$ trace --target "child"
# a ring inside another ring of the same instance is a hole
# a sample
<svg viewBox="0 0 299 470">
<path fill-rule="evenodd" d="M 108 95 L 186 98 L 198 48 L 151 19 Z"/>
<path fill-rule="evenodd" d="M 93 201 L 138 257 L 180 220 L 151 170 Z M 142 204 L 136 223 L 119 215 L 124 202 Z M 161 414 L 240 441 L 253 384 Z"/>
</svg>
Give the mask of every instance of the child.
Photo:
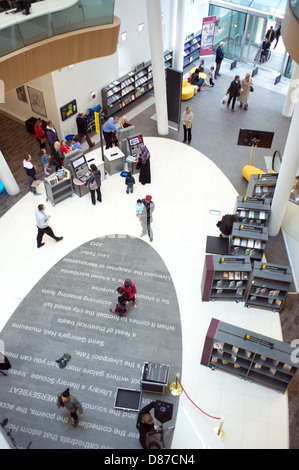
<svg viewBox="0 0 299 470">
<path fill-rule="evenodd" d="M 142 210 L 143 212 L 144 206 L 144 205 L 141 199 L 138 199 L 136 202 L 136 215 L 140 221 Z"/>
<path fill-rule="evenodd" d="M 62 140 L 60 144 L 60 150 L 63 157 L 69 152 L 70 152 L 71 148 L 68 146 L 64 140 Z"/>
<path fill-rule="evenodd" d="M 78 140 L 79 139 L 75 136 L 72 137 L 71 146 L 72 150 L 76 150 L 77 149 L 82 150 L 82 146 Z"/>
<path fill-rule="evenodd" d="M 118 287 L 116 290 L 118 294 L 118 302 L 115 308 L 116 309 L 111 309 L 109 310 L 113 313 L 117 313 L 122 317 L 126 315 L 127 311 L 126 305 L 127 305 L 129 297 L 128 293 L 121 287 Z"/>
<path fill-rule="evenodd" d="M 214 81 L 214 66 L 211 66 L 210 69 L 208 76 L 209 74 L 209 84 L 212 88 L 215 85 L 213 79 Z"/>
<path fill-rule="evenodd" d="M 135 180 L 131 173 L 132 172 L 128 172 L 125 181 L 125 185 L 126 183 L 127 187 L 126 193 L 129 194 L 130 189 L 132 194 L 133 192 L 133 185 L 135 184 Z"/>
<path fill-rule="evenodd" d="M 41 149 L 41 156 L 45 174 L 47 175 L 51 174 L 48 172 L 51 171 L 48 167 L 49 159 L 50 161 L 51 156 L 47 154 L 45 149 Z"/>
</svg>

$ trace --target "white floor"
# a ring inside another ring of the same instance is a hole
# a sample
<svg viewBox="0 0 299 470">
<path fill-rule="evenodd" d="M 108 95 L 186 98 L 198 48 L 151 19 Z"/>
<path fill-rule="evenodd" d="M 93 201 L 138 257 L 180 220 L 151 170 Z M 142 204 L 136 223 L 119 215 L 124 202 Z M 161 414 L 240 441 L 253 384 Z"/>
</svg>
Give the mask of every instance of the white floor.
<svg viewBox="0 0 299 470">
<path fill-rule="evenodd" d="M 152 185 L 141 186 L 137 179 L 133 195 L 125 193 L 124 179 L 118 175 L 108 176 L 102 186 L 103 203 L 92 206 L 89 194 L 82 198 L 75 196 L 59 203 L 54 207 L 45 201 L 45 193 L 42 183 L 39 188 L 42 196 L 33 196 L 30 192 L 0 219 L 0 297 L 0 330 L 4 325 L 16 307 L 41 277 L 60 259 L 73 249 L 91 239 L 111 234 L 126 234 L 138 237 L 140 233 L 140 226 L 135 215 L 135 199 L 151 194 L 156 206 L 153 225 L 154 239 L 152 246 L 162 257 L 172 276 L 176 289 L 180 308 L 183 336 L 183 370 L 180 379 L 186 392 L 196 405 L 212 416 L 224 418 L 224 439 L 220 440 L 214 430 L 221 422 L 206 416 L 193 405 L 184 392 L 181 396 L 178 419 L 173 441 L 173 448 L 208 448 L 224 447 L 232 449 L 288 448 L 288 403 L 287 396 L 200 365 L 201 355 L 206 332 L 212 317 L 282 340 L 279 315 L 265 310 L 245 309 L 242 303 L 220 302 L 201 302 L 201 283 L 207 235 L 218 236 L 217 221 L 219 217 L 210 214 L 210 209 L 219 210 L 223 214 L 233 211 L 237 193 L 229 181 L 209 159 L 191 147 L 169 139 L 146 138 L 145 142 L 151 153 Z M 45 246 L 40 249 L 36 248 L 36 230 L 34 212 L 39 203 L 46 203 L 46 213 L 52 216 L 50 225 L 58 236 L 63 235 L 64 241 L 57 243 L 46 236 Z M 170 377 L 170 382 L 175 381 L 175 377 Z"/>
</svg>

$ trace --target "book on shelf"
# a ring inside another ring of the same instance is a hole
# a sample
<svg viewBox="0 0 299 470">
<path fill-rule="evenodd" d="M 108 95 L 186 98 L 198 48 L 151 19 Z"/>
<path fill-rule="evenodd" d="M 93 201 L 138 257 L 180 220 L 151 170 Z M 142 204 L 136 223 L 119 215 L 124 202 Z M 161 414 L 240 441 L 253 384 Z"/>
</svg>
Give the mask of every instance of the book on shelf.
<svg viewBox="0 0 299 470">
<path fill-rule="evenodd" d="M 241 277 L 241 273 L 239 272 L 235 272 L 235 280 L 239 280 Z"/>
<path fill-rule="evenodd" d="M 243 247 L 245 247 L 246 249 L 247 245 L 247 240 L 246 239 L 242 239 L 241 242 L 240 246 Z"/>
<path fill-rule="evenodd" d="M 275 299 L 275 304 L 279 306 L 281 306 L 282 302 L 280 299 Z"/>
<path fill-rule="evenodd" d="M 219 350 L 223 350 L 224 346 L 225 343 L 221 341 L 215 341 L 213 344 L 213 348 Z"/>
<path fill-rule="evenodd" d="M 217 289 L 217 295 L 221 295 L 223 293 L 223 289 Z"/>
<path fill-rule="evenodd" d="M 247 246 L 249 248 L 253 248 L 254 246 L 254 240 L 252 239 L 248 239 Z"/>
<path fill-rule="evenodd" d="M 245 350 L 245 356 L 249 359 L 251 356 L 252 352 L 248 350 Z"/>
<path fill-rule="evenodd" d="M 232 347 L 232 351 L 236 354 L 238 353 L 239 349 L 239 347 L 233 345 Z"/>
<path fill-rule="evenodd" d="M 266 212 L 264 211 L 260 211 L 259 218 L 264 220 L 265 218 L 266 220 Z"/>
<path fill-rule="evenodd" d="M 290 372 L 292 368 L 292 366 L 288 364 L 285 363 L 283 366 L 283 370 Z"/>
<path fill-rule="evenodd" d="M 261 355 L 260 357 L 260 361 L 261 360 L 265 362 L 267 359 L 267 357 L 263 355 Z"/>
<path fill-rule="evenodd" d="M 214 356 L 211 357 L 211 362 L 213 363 L 217 363 L 218 362 L 218 358 Z"/>
<path fill-rule="evenodd" d="M 279 361 L 274 359 L 273 358 L 272 362 L 275 367 L 279 364 Z"/>
<path fill-rule="evenodd" d="M 235 237 L 233 241 L 233 244 L 239 246 L 240 245 L 240 241 L 241 241 L 239 237 Z"/>
<path fill-rule="evenodd" d="M 222 364 L 224 365 L 228 364 L 228 361 L 226 360 L 222 360 Z"/>
<path fill-rule="evenodd" d="M 246 272 L 242 272 L 242 278 L 243 280 L 247 280 L 248 278 L 248 274 Z"/>
<path fill-rule="evenodd" d="M 222 286 L 223 286 L 223 280 L 218 280 L 216 286 L 218 288 Z"/>
<path fill-rule="evenodd" d="M 243 290 L 242 289 L 238 289 L 236 292 L 237 297 L 238 296 L 242 296 L 243 294 Z"/>
<path fill-rule="evenodd" d="M 230 281 L 229 286 L 231 288 L 235 287 L 235 282 L 234 281 Z"/>
<path fill-rule="evenodd" d="M 254 244 L 254 248 L 257 249 L 261 249 L 261 241 L 257 240 L 256 240 Z"/>
<path fill-rule="evenodd" d="M 268 295 L 271 297 L 278 297 L 280 293 L 280 290 L 270 290 Z"/>
<path fill-rule="evenodd" d="M 236 287 L 239 288 L 242 286 L 243 286 L 243 281 L 239 281 L 236 283 Z"/>
<path fill-rule="evenodd" d="M 236 363 L 234 364 L 234 368 L 237 368 L 235 369 L 240 368 L 240 365 Z"/>
<path fill-rule="evenodd" d="M 262 365 L 263 364 L 257 363 L 255 363 L 254 366 L 255 369 L 261 369 Z"/>
<path fill-rule="evenodd" d="M 228 278 L 229 276 L 230 275 L 226 272 L 222 272 L 224 273 L 222 274 L 224 279 Z"/>
<path fill-rule="evenodd" d="M 229 272 L 229 280 L 234 280 L 234 272 Z"/>
<path fill-rule="evenodd" d="M 233 354 L 232 353 L 231 358 L 235 363 L 237 359 L 237 356 Z"/>
<path fill-rule="evenodd" d="M 276 369 L 274 368 L 270 368 L 269 371 L 273 376 L 276 374 Z"/>
</svg>

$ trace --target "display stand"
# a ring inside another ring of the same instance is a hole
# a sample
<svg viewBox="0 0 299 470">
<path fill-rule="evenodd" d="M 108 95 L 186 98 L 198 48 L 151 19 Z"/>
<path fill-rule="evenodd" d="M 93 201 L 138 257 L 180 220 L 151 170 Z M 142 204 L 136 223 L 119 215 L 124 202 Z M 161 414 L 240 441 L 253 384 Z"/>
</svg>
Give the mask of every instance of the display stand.
<svg viewBox="0 0 299 470">
<path fill-rule="evenodd" d="M 44 179 L 44 184 L 46 195 L 46 201 L 50 200 L 53 206 L 58 202 L 68 197 L 73 197 L 73 190 L 69 172 L 65 169 L 65 176 L 62 177 L 58 176 L 58 173 L 52 175 Z"/>
<path fill-rule="evenodd" d="M 254 262 L 253 270 L 250 279 L 250 288 L 247 293 L 245 307 L 253 307 L 271 310 L 275 312 L 281 312 L 283 305 L 285 299 L 292 281 L 292 274 L 290 266 L 284 266 L 266 263 Z"/>
<path fill-rule="evenodd" d="M 275 188 L 277 183 L 278 175 L 277 173 L 259 173 L 261 174 L 251 175 L 249 181 L 247 188 L 246 195 L 249 197 L 264 198 L 268 199 L 271 204 L 274 194 Z"/>
<path fill-rule="evenodd" d="M 292 360 L 292 356 L 294 349 L 290 344 L 229 324 L 225 323 L 213 318 L 210 324 L 206 337 L 201 360 L 201 364 L 216 370 L 228 372 L 246 380 L 265 386 L 283 393 L 285 393 L 290 385 L 298 369 L 298 363 Z"/>
<path fill-rule="evenodd" d="M 255 260 L 260 261 L 262 260 L 268 239 L 268 227 L 258 227 L 253 225 L 247 224 L 241 224 L 238 222 L 234 222 L 232 232 L 230 240 L 230 255 L 249 256 L 252 261 Z"/>
<path fill-rule="evenodd" d="M 170 366 L 165 364 L 161 364 L 145 362 L 141 374 L 141 389 L 146 392 L 164 394 L 166 388 L 168 384 L 169 370 Z"/>
<path fill-rule="evenodd" d="M 268 225 L 271 208 L 269 200 L 262 198 L 257 198 L 242 196 L 238 196 L 237 199 L 234 212 L 238 214 L 238 222 L 242 224 L 247 224 L 257 226 L 266 226 Z"/>
<path fill-rule="evenodd" d="M 226 300 L 239 302 L 240 301 L 244 301 L 248 283 L 252 269 L 250 259 L 248 256 L 220 256 L 206 255 L 204 268 L 203 272 L 201 289 L 202 295 L 202 301 Z"/>
</svg>

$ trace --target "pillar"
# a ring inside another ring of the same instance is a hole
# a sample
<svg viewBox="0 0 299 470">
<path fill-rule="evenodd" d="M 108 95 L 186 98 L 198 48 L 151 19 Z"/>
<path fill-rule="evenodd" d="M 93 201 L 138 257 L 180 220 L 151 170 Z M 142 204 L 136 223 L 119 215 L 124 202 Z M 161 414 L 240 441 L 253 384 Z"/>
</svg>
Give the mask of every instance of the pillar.
<svg viewBox="0 0 299 470">
<path fill-rule="evenodd" d="M 174 68 L 178 70 L 183 71 L 184 51 L 185 27 L 185 18 L 186 4 L 185 0 L 177 0 L 176 24 L 175 27 L 175 38 L 176 36 L 174 55 Z"/>
<path fill-rule="evenodd" d="M 20 191 L 19 187 L 7 164 L 7 163 L 1 151 L 0 152 L 0 179 L 2 182 L 7 192 L 10 196 L 13 196 L 19 193 Z"/>
<path fill-rule="evenodd" d="M 167 135 L 169 131 L 168 126 L 168 119 L 165 75 L 163 41 L 162 27 L 161 12 L 161 4 L 160 0 L 147 0 L 146 4 L 147 6 L 147 13 L 149 34 L 151 54 L 152 65 L 154 85 L 155 99 L 156 112 L 158 132 L 161 135 Z"/>
<path fill-rule="evenodd" d="M 299 75 L 299 64 L 295 63 L 293 72 L 285 102 L 283 112 L 282 111 L 283 116 L 287 117 L 291 117 L 293 112 L 295 101 L 299 99 L 298 93 Z"/>
<path fill-rule="evenodd" d="M 299 86 L 297 86 L 297 101 L 294 105 L 294 110 L 284 151 L 282 161 L 272 203 L 269 227 L 269 236 L 276 236 L 279 232 L 283 220 L 289 197 L 299 165 L 299 154 L 298 150 L 299 146 L 299 135 L 298 131 L 299 127 Z"/>
</svg>

